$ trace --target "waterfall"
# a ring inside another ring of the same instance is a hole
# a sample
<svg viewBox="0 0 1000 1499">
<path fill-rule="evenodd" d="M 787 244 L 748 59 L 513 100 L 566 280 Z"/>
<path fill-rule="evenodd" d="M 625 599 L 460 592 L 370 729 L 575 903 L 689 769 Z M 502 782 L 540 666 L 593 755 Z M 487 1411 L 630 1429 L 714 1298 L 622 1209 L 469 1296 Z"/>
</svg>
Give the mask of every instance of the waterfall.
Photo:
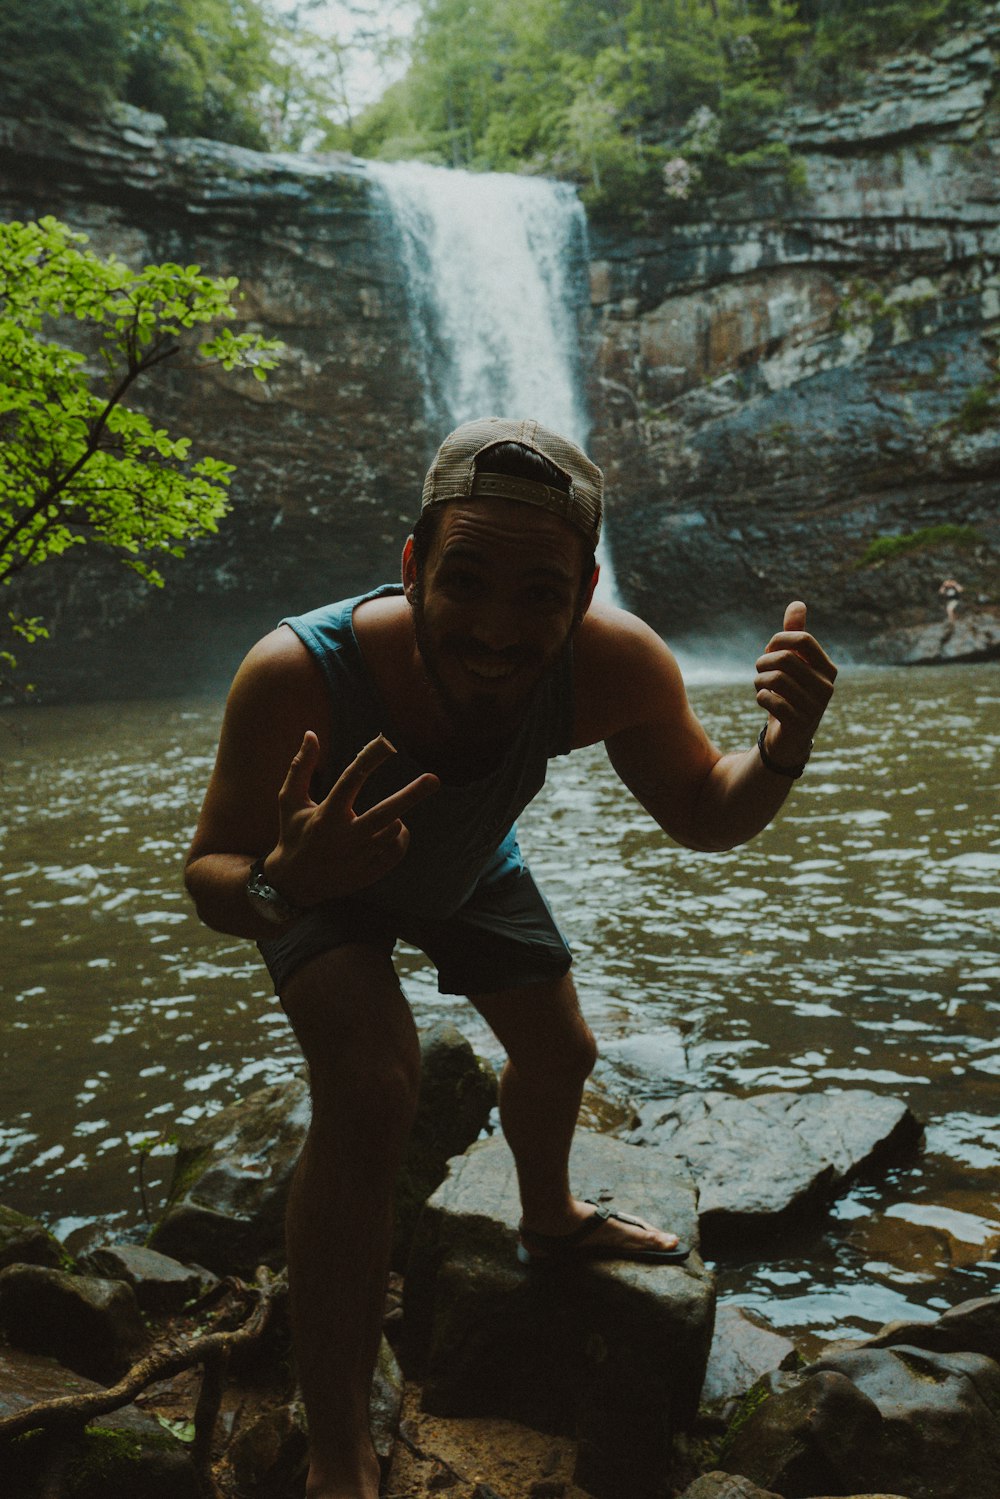
<svg viewBox="0 0 1000 1499">
<path fill-rule="evenodd" d="M 585 298 L 586 218 L 573 188 L 547 179 L 493 173 L 479 174 L 416 163 L 370 163 L 368 167 L 388 200 L 399 237 L 399 252 L 406 272 L 412 324 L 421 373 L 428 425 L 440 434 L 465 421 L 487 415 L 532 417 L 586 448 L 589 432 L 582 394 L 577 314 Z M 600 549 L 603 596 L 617 600 L 604 543 Z"/>
</svg>

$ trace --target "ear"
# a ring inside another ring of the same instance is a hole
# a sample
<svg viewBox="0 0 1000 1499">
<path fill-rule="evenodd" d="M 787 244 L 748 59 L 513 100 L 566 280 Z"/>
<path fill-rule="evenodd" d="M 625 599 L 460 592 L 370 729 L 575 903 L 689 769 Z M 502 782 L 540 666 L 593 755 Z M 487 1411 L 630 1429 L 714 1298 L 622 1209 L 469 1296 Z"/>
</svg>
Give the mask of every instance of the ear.
<svg viewBox="0 0 1000 1499">
<path fill-rule="evenodd" d="M 581 597 L 577 612 L 577 622 L 581 622 L 591 605 L 600 575 L 600 564 L 596 565 L 586 590 Z"/>
<path fill-rule="evenodd" d="M 413 537 L 411 533 L 405 542 L 402 555 L 402 581 L 405 595 L 408 602 L 412 603 L 417 585 L 417 573 L 414 555 Z"/>
</svg>

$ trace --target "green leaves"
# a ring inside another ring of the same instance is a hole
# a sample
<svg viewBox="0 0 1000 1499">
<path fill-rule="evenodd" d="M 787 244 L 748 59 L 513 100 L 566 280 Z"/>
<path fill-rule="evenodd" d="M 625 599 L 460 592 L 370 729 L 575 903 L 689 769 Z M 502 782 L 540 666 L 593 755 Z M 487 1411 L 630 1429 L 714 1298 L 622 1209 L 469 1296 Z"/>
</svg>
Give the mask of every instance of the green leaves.
<svg viewBox="0 0 1000 1499">
<path fill-rule="evenodd" d="M 668 208 L 700 194 L 738 187 L 750 171 L 776 171 L 793 188 L 799 168 L 789 152 L 770 140 L 772 119 L 797 91 L 818 91 L 820 73 L 837 87 L 848 71 L 879 50 L 926 40 L 935 26 L 977 7 L 977 0 L 421 0 L 408 74 L 354 123 L 350 146 L 357 152 L 395 159 L 408 156 L 476 169 L 541 170 L 575 178 L 589 207 L 600 213 L 633 214 L 647 207 Z M 713 129 L 702 128 L 706 110 Z"/>
<path fill-rule="evenodd" d="M 187 542 L 214 531 L 227 508 L 233 465 L 207 455 L 192 460 L 190 438 L 174 435 L 129 403 L 138 386 L 149 403 L 152 371 L 168 360 L 178 369 L 246 370 L 262 381 L 278 361 L 281 343 L 250 331 L 236 334 L 226 326 L 198 342 L 193 329 L 235 317 L 236 277 L 205 277 L 198 266 L 152 265 L 135 272 L 113 256 L 101 258 L 83 248 L 87 239 L 48 216 L 37 222 L 0 224 L 0 582 L 82 545 L 97 543 L 116 550 L 125 564 L 156 587 L 163 582 L 154 565 L 157 554 L 182 555 Z M 29 641 L 43 633 L 39 620 L 14 622 L 10 627 Z M 71 335 L 86 351 L 63 342 Z"/>
</svg>

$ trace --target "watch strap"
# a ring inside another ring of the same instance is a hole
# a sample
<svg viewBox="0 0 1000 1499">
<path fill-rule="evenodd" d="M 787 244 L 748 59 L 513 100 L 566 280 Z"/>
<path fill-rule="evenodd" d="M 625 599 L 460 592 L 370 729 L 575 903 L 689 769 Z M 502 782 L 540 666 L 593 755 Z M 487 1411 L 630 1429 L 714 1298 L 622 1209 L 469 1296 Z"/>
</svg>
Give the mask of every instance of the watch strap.
<svg viewBox="0 0 1000 1499">
<path fill-rule="evenodd" d="M 302 914 L 304 909 L 282 896 L 269 882 L 263 872 L 267 854 L 255 860 L 250 870 L 246 886 L 247 898 L 257 912 L 276 924 L 284 923 Z"/>
</svg>

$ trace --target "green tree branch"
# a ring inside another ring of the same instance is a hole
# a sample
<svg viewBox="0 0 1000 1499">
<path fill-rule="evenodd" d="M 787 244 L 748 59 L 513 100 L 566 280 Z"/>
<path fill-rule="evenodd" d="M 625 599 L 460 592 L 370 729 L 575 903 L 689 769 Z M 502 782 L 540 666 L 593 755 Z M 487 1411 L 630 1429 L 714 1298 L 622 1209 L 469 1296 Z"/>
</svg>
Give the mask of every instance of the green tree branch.
<svg viewBox="0 0 1000 1499">
<path fill-rule="evenodd" d="M 164 264 L 133 271 L 114 256 L 101 258 L 83 248 L 87 239 L 48 217 L 37 222 L 0 225 L 0 585 L 74 546 L 95 542 L 118 552 L 125 563 L 153 585 L 162 582 L 151 561 L 157 553 L 180 555 L 189 541 L 214 531 L 225 510 L 233 466 L 206 455 L 192 460 L 190 438 L 173 436 L 127 403 L 155 369 L 169 361 L 177 367 L 187 344 L 192 348 L 192 369 L 244 370 L 261 380 L 276 365 L 281 343 L 254 332 L 235 333 L 225 325 L 198 343 L 197 326 L 224 323 L 235 316 L 236 277 L 205 277 L 199 267 Z M 80 324 L 92 358 L 66 344 L 71 319 Z M 45 633 L 37 619 L 26 625 L 11 617 L 10 628 L 26 639 Z M 9 668 L 13 656 L 5 649 L 1 658 Z"/>
</svg>

